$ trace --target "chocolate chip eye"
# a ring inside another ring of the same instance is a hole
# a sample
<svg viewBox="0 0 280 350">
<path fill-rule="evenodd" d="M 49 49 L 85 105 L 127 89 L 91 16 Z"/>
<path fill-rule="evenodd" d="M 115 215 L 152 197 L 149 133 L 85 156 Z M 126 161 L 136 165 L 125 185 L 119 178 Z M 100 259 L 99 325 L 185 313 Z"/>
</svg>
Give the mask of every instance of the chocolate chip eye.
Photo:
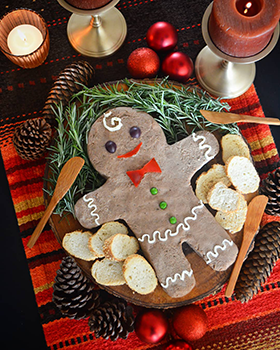
<svg viewBox="0 0 280 350">
<path fill-rule="evenodd" d="M 141 131 L 139 127 L 135 126 L 133 126 L 132 128 L 131 126 L 130 132 L 130 136 L 134 138 L 139 138 L 141 135 Z"/>
<path fill-rule="evenodd" d="M 110 153 L 115 153 L 117 148 L 117 146 L 115 142 L 111 141 L 107 141 L 105 145 L 106 150 Z"/>
</svg>

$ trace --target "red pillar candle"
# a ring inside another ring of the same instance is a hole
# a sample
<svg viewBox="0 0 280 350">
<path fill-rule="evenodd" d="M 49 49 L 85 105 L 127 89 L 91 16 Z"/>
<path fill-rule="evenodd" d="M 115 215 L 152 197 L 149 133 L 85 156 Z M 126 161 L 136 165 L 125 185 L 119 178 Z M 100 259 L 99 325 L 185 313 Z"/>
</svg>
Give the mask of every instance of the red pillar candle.
<svg viewBox="0 0 280 350">
<path fill-rule="evenodd" d="M 211 14 L 209 20 L 209 33 L 212 40 L 219 49 L 230 56 L 241 57 L 248 57 L 256 54 L 260 52 L 266 47 L 269 42 L 280 17 L 280 0 L 214 0 Z"/>
<path fill-rule="evenodd" d="M 92 9 L 96 9 L 104 6 L 112 0 L 66 0 L 69 4 L 80 9 L 85 9 L 87 10 Z"/>
</svg>

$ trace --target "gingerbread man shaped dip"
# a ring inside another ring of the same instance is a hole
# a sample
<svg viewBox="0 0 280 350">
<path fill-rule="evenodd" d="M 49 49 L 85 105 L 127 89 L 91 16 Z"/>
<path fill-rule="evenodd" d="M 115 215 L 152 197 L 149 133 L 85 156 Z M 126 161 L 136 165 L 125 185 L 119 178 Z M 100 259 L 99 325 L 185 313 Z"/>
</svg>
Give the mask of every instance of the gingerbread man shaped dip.
<svg viewBox="0 0 280 350">
<path fill-rule="evenodd" d="M 189 293 L 196 283 L 191 265 L 182 251 L 182 243 L 187 242 L 198 255 L 212 268 L 218 271 L 225 270 L 235 261 L 238 249 L 227 233 L 216 221 L 212 215 L 194 193 L 190 181 L 195 172 L 215 156 L 219 150 L 219 145 L 216 139 L 211 133 L 204 131 L 197 132 L 172 145 L 168 145 L 160 125 L 149 114 L 129 108 L 119 107 L 110 110 L 97 119 L 90 130 L 88 144 L 88 156 L 93 165 L 107 180 L 103 186 L 79 199 L 75 206 L 76 217 L 82 226 L 89 229 L 110 221 L 121 219 L 125 220 L 139 241 L 144 255 L 154 268 L 162 288 L 172 297 L 180 297 Z"/>
</svg>

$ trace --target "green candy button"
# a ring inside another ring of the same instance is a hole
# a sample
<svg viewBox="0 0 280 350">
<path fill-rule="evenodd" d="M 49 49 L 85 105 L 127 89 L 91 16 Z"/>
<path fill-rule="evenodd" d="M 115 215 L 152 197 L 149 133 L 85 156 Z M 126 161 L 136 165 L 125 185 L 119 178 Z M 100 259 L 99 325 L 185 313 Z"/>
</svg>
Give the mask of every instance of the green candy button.
<svg viewBox="0 0 280 350">
<path fill-rule="evenodd" d="M 165 209 L 167 208 L 167 203 L 165 201 L 161 201 L 163 202 L 160 202 L 159 207 L 164 210 Z"/>
<path fill-rule="evenodd" d="M 171 216 L 169 220 L 171 224 L 176 224 L 177 220 L 173 215 L 172 218 Z"/>
<path fill-rule="evenodd" d="M 150 190 L 150 191 L 152 195 L 156 195 L 158 193 L 158 189 L 154 187 L 153 186 Z"/>
</svg>

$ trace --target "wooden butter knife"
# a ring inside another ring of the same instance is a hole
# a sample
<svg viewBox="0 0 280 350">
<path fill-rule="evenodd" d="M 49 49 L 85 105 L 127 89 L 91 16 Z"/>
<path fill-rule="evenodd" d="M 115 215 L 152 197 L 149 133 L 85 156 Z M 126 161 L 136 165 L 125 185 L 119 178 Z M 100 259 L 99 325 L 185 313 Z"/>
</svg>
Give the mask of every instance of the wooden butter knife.
<svg viewBox="0 0 280 350">
<path fill-rule="evenodd" d="M 240 122 L 254 123 L 270 125 L 280 125 L 280 120 L 276 118 L 270 118 L 264 117 L 266 118 L 251 116 L 238 114 L 222 112 L 217 112 L 206 110 L 200 110 L 200 113 L 209 121 L 216 124 L 228 124 Z"/>
<path fill-rule="evenodd" d="M 73 157 L 65 163 L 58 177 L 55 189 L 54 190 L 53 195 L 47 208 L 46 209 L 44 214 L 33 233 L 30 238 L 27 244 L 28 247 L 31 248 L 33 247 L 40 235 L 43 229 L 57 204 L 65 195 L 72 185 L 78 175 L 84 164 L 84 160 L 80 157 Z"/>
<path fill-rule="evenodd" d="M 242 243 L 233 269 L 225 292 L 225 296 L 229 298 L 232 294 L 234 289 L 242 266 L 246 255 L 253 239 L 259 227 L 268 199 L 265 195 L 260 195 L 253 198 L 249 204 L 248 207 L 246 220 L 244 226 Z"/>
</svg>

